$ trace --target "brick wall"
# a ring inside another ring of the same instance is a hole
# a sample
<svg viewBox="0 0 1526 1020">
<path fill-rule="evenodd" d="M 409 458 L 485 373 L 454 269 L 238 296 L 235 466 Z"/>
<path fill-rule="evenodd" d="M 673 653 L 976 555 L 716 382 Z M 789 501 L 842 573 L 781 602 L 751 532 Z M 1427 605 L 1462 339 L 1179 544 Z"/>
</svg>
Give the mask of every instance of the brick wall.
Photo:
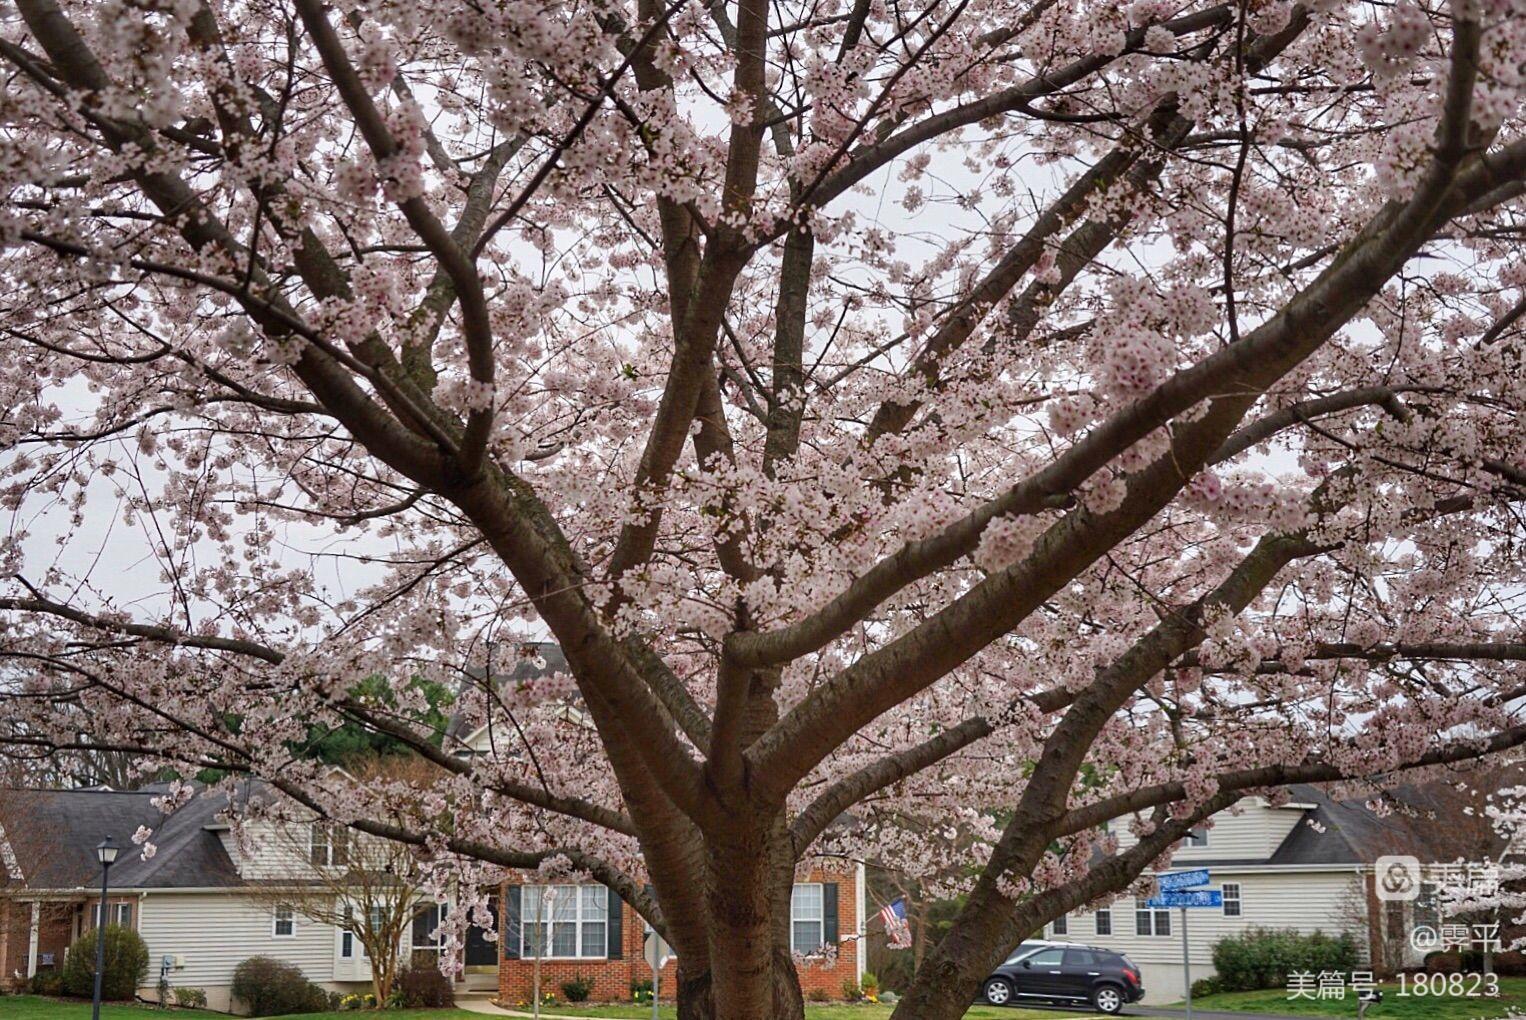
<svg viewBox="0 0 1526 1020">
<path fill-rule="evenodd" d="M 541 989 L 562 998 L 561 984 L 581 976 L 595 982 L 590 998 L 596 1001 L 629 1001 L 632 983 L 650 981 L 651 971 L 643 957 L 644 922 L 627 904 L 622 911 L 620 959 L 541 960 Z M 806 995 L 817 989 L 835 998 L 841 998 L 843 982 L 856 978 L 859 941 L 843 941 L 857 933 L 857 888 L 854 873 L 812 873 L 805 881 L 837 883 L 839 951 L 831 967 L 811 962 L 801 969 L 800 980 Z M 534 960 L 525 959 L 499 959 L 499 1000 L 506 1005 L 526 1003 L 533 997 Z M 661 987 L 663 999 L 671 999 L 676 980 L 676 964 L 671 963 L 663 969 Z"/>
<path fill-rule="evenodd" d="M 0 978 L 8 981 L 18 976 L 24 977 L 28 968 L 32 905 L 29 901 L 0 901 L 0 973 Z M 38 949 L 40 959 L 53 954 L 53 969 L 61 968 L 65 952 L 72 941 L 75 909 L 73 904 L 44 902 L 40 911 Z"/>
</svg>

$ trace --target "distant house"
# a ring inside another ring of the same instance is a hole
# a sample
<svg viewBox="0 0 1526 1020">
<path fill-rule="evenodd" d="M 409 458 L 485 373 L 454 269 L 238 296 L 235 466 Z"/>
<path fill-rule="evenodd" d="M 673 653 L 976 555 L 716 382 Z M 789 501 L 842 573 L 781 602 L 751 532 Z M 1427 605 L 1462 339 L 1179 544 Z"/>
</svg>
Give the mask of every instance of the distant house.
<svg viewBox="0 0 1526 1020">
<path fill-rule="evenodd" d="M 336 991 L 369 991 L 370 967 L 354 935 L 329 924 L 315 923 L 279 903 L 279 888 L 296 872 L 292 839 L 273 839 L 269 823 L 251 823 L 253 852 L 244 853 L 224 817 L 228 802 L 223 794 L 202 794 L 166 817 L 151 803 L 163 788 L 126 792 L 103 790 L 9 790 L 0 801 L 0 856 L 5 872 L 0 888 L 0 975 L 14 981 L 62 965 L 65 949 L 97 923 L 100 871 L 93 849 L 108 834 L 124 849 L 112 870 L 107 922 L 133 927 L 143 936 L 150 954 L 149 974 L 140 995 L 153 1000 L 162 974 L 169 985 L 204 988 L 212 1008 L 229 1010 L 233 970 L 242 960 L 261 954 L 297 964 L 308 978 Z M 409 948 L 437 950 L 430 938 L 437 923 L 428 913 L 414 923 Z M 140 825 L 152 828 L 156 853 L 147 861 L 130 840 Z M 460 987 L 493 984 L 461 975 Z"/>
<path fill-rule="evenodd" d="M 1412 855 L 1424 865 L 1484 857 L 1498 850 L 1487 826 L 1463 812 L 1459 798 L 1443 783 L 1394 791 L 1395 813 L 1382 817 L 1360 801 L 1337 801 L 1313 786 L 1293 787 L 1291 801 L 1276 807 L 1259 798 L 1242 803 L 1240 813 L 1222 812 L 1180 845 L 1172 860 L 1173 870 L 1207 868 L 1212 878 L 1207 888 L 1222 892 L 1223 908 L 1187 911 L 1193 980 L 1213 975 L 1211 951 L 1216 940 L 1252 927 L 1292 928 L 1303 932 L 1350 933 L 1357 939 L 1364 964 L 1382 973 L 1424 962 L 1407 939 L 1414 925 L 1439 921 L 1428 885 L 1411 901 L 1380 902 L 1376 890 L 1373 863 L 1385 855 Z M 1149 1002 L 1177 1001 L 1184 995 L 1181 910 L 1149 910 L 1143 898 L 1125 897 L 1103 910 L 1071 913 L 1047 927 L 1048 937 L 1103 947 L 1125 953 L 1142 969 Z M 1121 847 L 1133 844 L 1126 825 L 1115 825 Z"/>
<path fill-rule="evenodd" d="M 500 1001 L 510 1005 L 531 1000 L 537 947 L 541 946 L 542 990 L 558 991 L 562 982 L 582 977 L 593 981 L 593 1000 L 629 1000 L 633 985 L 651 981 L 651 971 L 642 954 L 649 928 L 638 914 L 609 889 L 595 884 L 553 886 L 549 904 L 545 899 L 548 887 L 532 882 L 506 884 L 496 899 L 504 933 L 501 957 L 493 955 L 498 946 L 486 946 L 475 956 L 468 945 L 465 961 L 470 974 L 495 973 Z M 866 890 L 863 864 L 856 864 L 846 871 L 814 870 L 793 885 L 790 924 L 792 952 L 802 961 L 798 973 L 803 990 L 840 997 L 844 983 L 860 981 L 867 965 L 864 941 Z M 462 755 L 486 753 L 492 737 L 485 726 L 458 734 Z M 670 963 L 662 973 L 664 998 L 675 988 L 676 964 Z M 548 652 L 560 657 L 560 650 L 548 645 Z"/>
</svg>

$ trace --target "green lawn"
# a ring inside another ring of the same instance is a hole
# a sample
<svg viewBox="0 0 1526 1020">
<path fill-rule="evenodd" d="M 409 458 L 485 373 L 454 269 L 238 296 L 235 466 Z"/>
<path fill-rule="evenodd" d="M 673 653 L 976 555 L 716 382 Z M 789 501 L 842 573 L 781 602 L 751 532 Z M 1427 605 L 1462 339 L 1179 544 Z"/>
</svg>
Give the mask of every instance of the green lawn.
<svg viewBox="0 0 1526 1020">
<path fill-rule="evenodd" d="M 892 1007 L 885 1005 L 808 1004 L 806 1008 L 806 1020 L 884 1020 L 889 1017 Z M 611 1020 L 650 1020 L 651 1014 L 650 1006 L 613 1005 L 597 1006 L 582 1006 L 560 1005 L 544 1008 L 546 1013 Z M 1090 1012 L 1084 1008 L 1069 1012 L 1061 1010 L 1036 1010 L 1009 1008 L 997 1008 L 978 1006 L 966 1013 L 964 1020 L 1057 1020 Z M 661 1008 L 660 1017 L 664 1020 L 676 1020 L 676 1011 L 672 1006 Z"/>
<path fill-rule="evenodd" d="M 80 1000 L 17 996 L 0 998 L 0 1017 L 4 1020 L 89 1020 L 91 1003 Z M 403 1010 L 372 1013 L 356 1012 L 305 1014 L 288 1019 L 295 1020 L 362 1020 L 370 1016 L 378 1020 L 482 1020 L 483 1014 L 454 1009 L 450 1010 Z M 892 1007 L 882 1005 L 807 1004 L 805 1020 L 886 1020 Z M 543 1013 L 620 1020 L 650 1020 L 650 1006 L 621 1005 L 588 1006 L 557 1005 L 543 1008 Z M 161 1012 L 151 1007 L 127 1005 L 105 1005 L 102 1011 L 102 1020 L 144 1020 L 219 1017 L 224 1015 L 198 1010 L 169 1010 Z M 1056 1020 L 1074 1014 L 1053 1010 L 999 1009 L 974 1006 L 966 1015 L 965 1020 Z M 674 1020 L 677 1012 L 668 1005 L 659 1013 L 664 1020 Z"/>
<path fill-rule="evenodd" d="M 1472 997 L 1400 996 L 1398 984 L 1381 985 L 1385 1001 L 1373 1006 L 1367 1013 L 1368 1020 L 1489 1020 L 1510 1015 L 1512 1008 L 1518 1012 L 1526 1012 L 1526 978 L 1501 978 L 1499 984 L 1500 995 L 1496 998 Z M 1194 1000 L 1194 1006 L 1202 1009 L 1317 1017 L 1330 1016 L 1355 1017 L 1356 1003 L 1349 993 L 1346 999 L 1307 1000 L 1303 998 L 1290 1000 L 1285 989 L 1221 994 Z"/>
</svg>

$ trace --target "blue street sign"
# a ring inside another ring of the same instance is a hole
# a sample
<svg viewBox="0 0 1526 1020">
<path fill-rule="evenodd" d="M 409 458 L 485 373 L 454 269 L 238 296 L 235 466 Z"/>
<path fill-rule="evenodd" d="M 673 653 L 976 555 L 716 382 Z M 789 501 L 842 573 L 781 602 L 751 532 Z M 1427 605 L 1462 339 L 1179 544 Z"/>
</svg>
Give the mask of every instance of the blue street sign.
<svg viewBox="0 0 1526 1020">
<path fill-rule="evenodd" d="M 1223 904 L 1222 892 L 1218 890 L 1193 890 L 1189 891 L 1165 892 L 1146 901 L 1146 907 L 1159 909 L 1166 908 L 1221 908 Z"/>
<path fill-rule="evenodd" d="M 1186 871 L 1165 874 L 1158 876 L 1158 887 L 1161 892 L 1174 892 L 1208 884 L 1210 880 L 1210 872 L 1204 868 Z"/>
</svg>

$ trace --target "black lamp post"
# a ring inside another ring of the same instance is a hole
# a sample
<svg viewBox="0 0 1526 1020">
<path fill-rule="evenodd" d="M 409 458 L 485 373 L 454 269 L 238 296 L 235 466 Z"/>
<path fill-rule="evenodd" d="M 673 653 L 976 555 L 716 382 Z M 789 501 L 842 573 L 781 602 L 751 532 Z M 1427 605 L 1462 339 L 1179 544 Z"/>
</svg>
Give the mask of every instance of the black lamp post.
<svg viewBox="0 0 1526 1020">
<path fill-rule="evenodd" d="M 92 1020 L 99 1020 L 102 997 L 102 986 L 104 967 L 104 928 L 106 924 L 109 869 L 118 856 L 119 848 L 113 839 L 109 835 L 95 848 L 96 856 L 102 867 L 101 894 L 96 930 L 96 957 L 92 1014 Z"/>
</svg>

